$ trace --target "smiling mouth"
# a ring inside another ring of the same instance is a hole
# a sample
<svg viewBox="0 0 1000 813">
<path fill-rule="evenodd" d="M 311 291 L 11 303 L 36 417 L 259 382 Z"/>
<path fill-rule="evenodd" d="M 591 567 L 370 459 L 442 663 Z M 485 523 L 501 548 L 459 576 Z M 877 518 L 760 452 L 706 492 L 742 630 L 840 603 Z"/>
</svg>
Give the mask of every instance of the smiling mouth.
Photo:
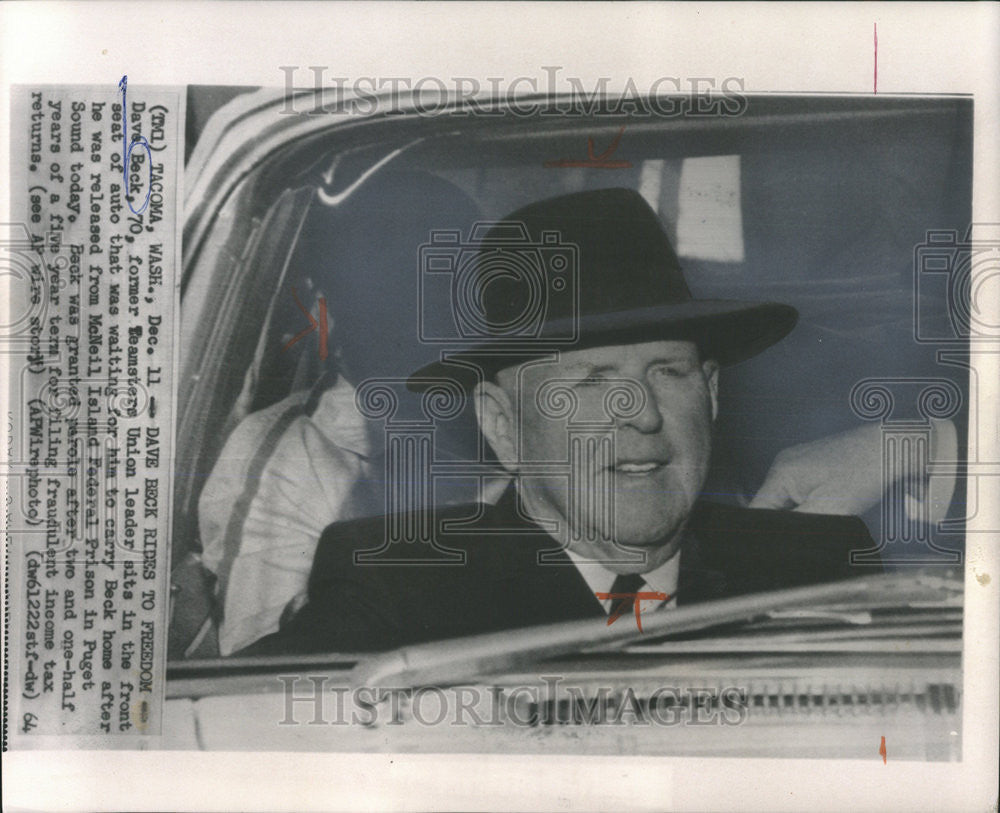
<svg viewBox="0 0 1000 813">
<path fill-rule="evenodd" d="M 652 475 L 659 471 L 667 465 L 662 461 L 642 461 L 640 462 L 620 462 L 610 468 L 614 472 L 631 477 L 642 477 Z"/>
</svg>

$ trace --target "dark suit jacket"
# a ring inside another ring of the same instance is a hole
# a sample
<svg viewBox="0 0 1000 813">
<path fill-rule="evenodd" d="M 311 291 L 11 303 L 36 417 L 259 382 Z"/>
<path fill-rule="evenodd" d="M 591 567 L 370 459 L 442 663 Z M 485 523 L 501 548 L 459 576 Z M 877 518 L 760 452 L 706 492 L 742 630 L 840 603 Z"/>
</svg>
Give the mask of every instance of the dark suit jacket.
<svg viewBox="0 0 1000 813">
<path fill-rule="evenodd" d="M 319 542 L 309 581 L 309 602 L 282 630 L 257 642 L 240 654 L 258 654 L 384 650 L 419 642 L 603 615 L 602 606 L 559 544 L 533 523 L 518 516 L 516 491 L 512 486 L 495 506 L 464 505 L 438 509 L 435 524 L 482 514 L 462 531 L 436 536 L 441 545 L 464 553 L 465 564 L 420 564 L 413 560 L 428 556 L 429 545 L 396 543 L 387 547 L 380 558 L 402 560 L 405 564 L 383 564 L 377 554 L 369 564 L 355 564 L 354 553 L 379 548 L 386 537 L 386 516 L 334 523 L 326 528 Z M 749 509 L 699 502 L 692 515 L 681 554 L 677 601 L 686 604 L 747 593 L 837 580 L 860 574 L 849 563 L 849 550 L 875 546 L 864 524 L 856 518 Z M 553 563 L 539 564 L 538 555 L 545 550 Z"/>
</svg>

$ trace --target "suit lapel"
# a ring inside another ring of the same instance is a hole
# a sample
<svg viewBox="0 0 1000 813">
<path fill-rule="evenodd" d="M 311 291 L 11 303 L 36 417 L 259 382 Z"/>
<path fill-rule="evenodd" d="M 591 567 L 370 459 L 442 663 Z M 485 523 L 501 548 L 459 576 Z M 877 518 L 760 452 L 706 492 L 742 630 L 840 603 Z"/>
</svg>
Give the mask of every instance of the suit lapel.
<svg viewBox="0 0 1000 813">
<path fill-rule="evenodd" d="M 496 536 L 497 545 L 489 547 L 497 553 L 497 559 L 486 575 L 496 583 L 501 592 L 519 604 L 520 612 L 539 619 L 539 623 L 549 621 L 605 615 L 604 609 L 564 550 L 535 523 L 521 516 L 517 510 L 517 491 L 512 483 L 496 504 L 485 512 L 484 527 L 503 528 L 506 532 Z M 678 606 L 725 597 L 727 591 L 727 580 L 723 572 L 707 565 L 702 555 L 698 529 L 701 512 L 696 511 L 682 548 L 677 591 Z M 544 565 L 538 559 L 542 552 L 547 553 Z"/>
<path fill-rule="evenodd" d="M 691 604 L 723 597 L 727 590 L 727 581 L 724 573 L 707 565 L 702 554 L 698 524 L 699 514 L 696 512 L 688 529 L 682 546 L 678 582 L 678 606 Z"/>
<path fill-rule="evenodd" d="M 516 489 L 511 486 L 484 519 L 491 527 L 509 529 L 496 538 L 496 545 L 490 545 L 499 557 L 492 568 L 491 577 L 504 594 L 510 595 L 520 606 L 520 611 L 527 618 L 537 618 L 540 623 L 603 615 L 603 608 L 572 561 L 558 543 L 535 523 L 518 514 Z"/>
</svg>

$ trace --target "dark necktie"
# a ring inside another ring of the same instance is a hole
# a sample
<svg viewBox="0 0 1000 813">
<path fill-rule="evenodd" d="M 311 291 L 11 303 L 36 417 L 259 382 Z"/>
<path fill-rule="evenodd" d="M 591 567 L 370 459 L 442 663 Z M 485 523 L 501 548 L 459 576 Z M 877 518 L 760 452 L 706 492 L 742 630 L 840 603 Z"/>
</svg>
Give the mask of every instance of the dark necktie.
<svg viewBox="0 0 1000 813">
<path fill-rule="evenodd" d="M 611 587 L 610 593 L 629 593 L 634 594 L 639 592 L 644 583 L 644 577 L 640 574 L 617 575 Z M 623 614 L 634 611 L 636 599 L 633 595 L 625 598 L 612 599 L 609 612 L 619 612 Z"/>
</svg>

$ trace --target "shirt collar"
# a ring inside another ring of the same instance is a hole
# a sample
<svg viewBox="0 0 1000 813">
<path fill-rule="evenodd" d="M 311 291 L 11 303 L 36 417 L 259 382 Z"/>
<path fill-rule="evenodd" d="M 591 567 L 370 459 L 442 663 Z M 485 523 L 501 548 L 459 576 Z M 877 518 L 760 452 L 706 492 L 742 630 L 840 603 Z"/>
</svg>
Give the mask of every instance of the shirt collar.
<svg viewBox="0 0 1000 813">
<path fill-rule="evenodd" d="M 645 584 L 641 591 L 662 592 L 668 596 L 668 606 L 675 606 L 679 572 L 681 551 L 679 550 L 671 558 L 651 572 L 642 574 Z M 567 549 L 567 554 L 582 576 L 593 593 L 609 593 L 617 575 L 603 566 Z M 606 599 L 601 602 L 607 612 L 610 607 L 612 599 Z"/>
</svg>

